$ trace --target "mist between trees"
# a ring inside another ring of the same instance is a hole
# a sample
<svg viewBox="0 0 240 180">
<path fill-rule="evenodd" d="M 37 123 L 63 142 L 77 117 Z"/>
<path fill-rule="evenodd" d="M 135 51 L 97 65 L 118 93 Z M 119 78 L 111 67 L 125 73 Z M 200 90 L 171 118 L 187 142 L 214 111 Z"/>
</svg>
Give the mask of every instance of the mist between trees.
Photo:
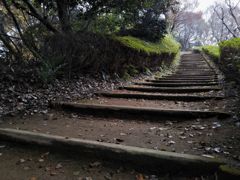
<svg viewBox="0 0 240 180">
<path fill-rule="evenodd" d="M 183 0 L 181 6 L 177 6 L 173 11 L 169 11 L 168 15 L 169 23 L 169 28 L 176 38 L 181 44 L 183 49 L 188 49 L 194 46 L 200 46 L 210 44 L 216 44 L 222 41 L 226 40 L 240 36 L 240 0 L 231 0 L 217 1 L 206 10 L 205 12 L 197 11 L 198 4 L 198 0 Z"/>
</svg>

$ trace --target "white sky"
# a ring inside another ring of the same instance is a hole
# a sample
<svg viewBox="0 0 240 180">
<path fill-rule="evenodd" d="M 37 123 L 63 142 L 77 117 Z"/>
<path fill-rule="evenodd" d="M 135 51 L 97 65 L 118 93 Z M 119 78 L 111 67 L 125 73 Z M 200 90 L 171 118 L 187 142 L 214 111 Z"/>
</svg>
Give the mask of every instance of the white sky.
<svg viewBox="0 0 240 180">
<path fill-rule="evenodd" d="M 196 9 L 199 10 L 204 11 L 210 6 L 216 2 L 224 2 L 224 0 L 198 0 L 199 4 L 199 7 Z M 238 0 L 234 0 L 232 1 L 236 1 Z"/>
</svg>

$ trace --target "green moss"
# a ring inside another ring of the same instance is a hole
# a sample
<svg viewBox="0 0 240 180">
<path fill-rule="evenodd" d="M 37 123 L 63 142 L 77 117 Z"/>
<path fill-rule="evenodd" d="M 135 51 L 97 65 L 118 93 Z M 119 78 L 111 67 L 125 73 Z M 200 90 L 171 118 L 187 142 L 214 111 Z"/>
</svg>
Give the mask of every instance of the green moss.
<svg viewBox="0 0 240 180">
<path fill-rule="evenodd" d="M 131 79 L 131 76 L 127 73 L 129 72 L 125 71 L 122 77 L 123 80 L 127 81 Z"/>
<path fill-rule="evenodd" d="M 120 42 L 124 45 L 128 47 L 138 51 L 139 52 L 143 52 L 149 54 L 161 54 L 165 53 L 172 54 L 176 54 L 179 52 L 180 48 L 180 44 L 174 40 L 174 38 L 170 35 L 166 35 L 164 38 L 157 43 L 148 42 L 134 37 L 128 36 L 118 37 L 113 37 Z"/>
<path fill-rule="evenodd" d="M 126 70 L 127 70 L 127 72 L 130 76 L 134 76 L 138 74 L 139 74 L 139 72 L 135 66 L 131 65 L 129 65 Z"/>
<path fill-rule="evenodd" d="M 236 69 L 239 73 L 240 71 L 240 38 L 235 38 L 225 41 L 219 43 L 220 50 L 221 54 L 221 59 L 223 62 L 223 63 L 227 64 L 231 63 Z"/>
<path fill-rule="evenodd" d="M 238 49 L 239 51 L 240 47 L 240 38 L 235 38 L 225 41 L 219 43 L 219 45 L 221 49 L 224 48 Z"/>
<path fill-rule="evenodd" d="M 220 171 L 221 171 L 230 175 L 232 175 L 240 177 L 240 169 L 235 169 L 237 168 L 230 167 L 226 165 L 222 165 L 219 167 Z"/>
<path fill-rule="evenodd" d="M 148 73 L 146 74 L 151 74 L 151 70 L 149 68 L 145 67 L 144 68 L 143 72 Z"/>
<path fill-rule="evenodd" d="M 119 42 L 124 46 L 128 47 L 131 50 L 143 53 L 149 55 L 158 55 L 164 59 L 165 58 L 170 61 L 171 61 L 171 64 L 167 63 L 167 65 L 163 64 L 159 68 L 159 72 L 162 72 L 159 74 L 168 74 L 174 71 L 176 68 L 179 62 L 180 58 L 180 51 L 181 45 L 170 35 L 166 35 L 163 39 L 156 43 L 145 41 L 141 39 L 129 36 L 120 36 L 122 37 L 117 36 L 111 37 L 115 40 Z M 138 69 L 129 65 L 126 69 L 126 70 L 123 75 L 123 79 L 128 80 L 130 77 L 135 75 L 139 73 Z M 144 71 L 150 73 L 151 73 L 149 69 L 146 69 L 142 71 Z"/>
<path fill-rule="evenodd" d="M 210 45 L 206 46 L 201 47 L 202 51 L 204 52 L 212 58 L 217 59 L 221 58 L 220 57 L 220 51 L 219 46 L 215 46 Z"/>
</svg>

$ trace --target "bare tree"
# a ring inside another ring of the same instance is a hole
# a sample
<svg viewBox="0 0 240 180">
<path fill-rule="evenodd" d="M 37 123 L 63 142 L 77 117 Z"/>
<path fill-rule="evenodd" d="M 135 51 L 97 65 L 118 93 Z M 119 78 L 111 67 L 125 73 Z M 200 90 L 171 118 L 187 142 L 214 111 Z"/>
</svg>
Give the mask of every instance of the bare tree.
<svg viewBox="0 0 240 180">
<path fill-rule="evenodd" d="M 207 25 L 204 19 L 203 20 L 203 16 L 202 12 L 197 12 L 187 11 L 181 13 L 181 20 L 177 26 L 175 26 L 174 30 L 172 33 L 181 44 L 183 49 L 188 49 L 192 47 L 190 46 L 197 45 L 201 45 L 201 42 L 207 37 L 208 31 Z"/>
<path fill-rule="evenodd" d="M 229 36 L 229 33 L 232 37 L 236 37 L 240 36 L 240 10 L 239 6 L 240 0 L 236 3 L 233 2 L 235 1 L 229 0 L 225 0 L 225 3 L 217 3 L 211 8 L 213 8 L 213 12 L 212 12 L 221 22 L 224 27 L 228 32 L 225 36 Z M 221 40 L 223 38 L 217 38 Z"/>
<path fill-rule="evenodd" d="M 187 12 L 191 11 L 197 7 L 198 5 L 198 0 L 194 0 L 192 1 L 188 0 L 184 0 L 177 4 L 174 7 L 173 5 L 171 9 L 168 13 L 167 16 L 169 28 L 169 31 L 172 32 L 176 30 L 180 25 L 186 21 L 186 17 L 184 16 L 185 12 Z"/>
<path fill-rule="evenodd" d="M 171 9 L 173 10 L 169 12 L 167 18 L 168 20 L 169 30 L 181 44 L 183 49 L 189 49 L 191 46 L 196 45 L 200 45 L 205 42 L 207 41 L 208 34 L 208 30 L 209 31 L 202 12 L 197 12 L 193 11 L 198 7 L 198 0 L 191 1 L 189 0 L 185 0 L 183 1 L 179 1 L 182 3 L 175 6 Z"/>
<path fill-rule="evenodd" d="M 237 31 L 240 31 L 240 10 L 239 6 L 240 0 L 235 4 L 230 0 L 225 0 L 225 2 L 228 8 L 229 13 L 233 19 L 237 27 L 235 28 L 239 30 Z"/>
</svg>

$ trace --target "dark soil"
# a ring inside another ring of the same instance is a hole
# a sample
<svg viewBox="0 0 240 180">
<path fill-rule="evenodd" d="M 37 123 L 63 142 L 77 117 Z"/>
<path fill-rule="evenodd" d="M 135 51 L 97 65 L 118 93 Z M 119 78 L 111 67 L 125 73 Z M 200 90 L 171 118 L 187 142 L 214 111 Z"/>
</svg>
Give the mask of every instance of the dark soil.
<svg viewBox="0 0 240 180">
<path fill-rule="evenodd" d="M 80 154 L 65 152 L 59 153 L 56 151 L 42 148 L 38 148 L 27 146 L 20 146 L 19 145 L 17 149 L 14 145 L 6 145 L 5 147 L 0 149 L 0 179 L 3 180 L 194 180 L 199 179 L 212 180 L 216 180 L 217 178 L 215 175 L 198 177 L 187 177 L 164 175 L 157 175 L 145 173 L 145 170 L 136 170 L 128 165 L 120 165 L 113 163 L 92 158 L 90 159 L 85 157 Z"/>
<path fill-rule="evenodd" d="M 0 127 L 5 128 L 11 128 L 43 133 L 91 140 L 103 142 L 112 143 L 149 148 L 157 150 L 171 151 L 180 153 L 184 153 L 200 155 L 204 154 L 229 160 L 236 165 L 240 167 L 240 155 L 239 151 L 240 145 L 240 131 L 231 120 L 219 120 L 215 118 L 209 119 L 197 119 L 194 121 L 186 121 L 172 122 L 167 119 L 160 122 L 153 122 L 134 120 L 129 120 L 110 118 L 99 118 L 88 116 L 82 116 L 75 114 L 51 111 L 47 114 L 43 115 L 38 114 L 30 117 L 17 117 L 4 120 Z"/>
</svg>

